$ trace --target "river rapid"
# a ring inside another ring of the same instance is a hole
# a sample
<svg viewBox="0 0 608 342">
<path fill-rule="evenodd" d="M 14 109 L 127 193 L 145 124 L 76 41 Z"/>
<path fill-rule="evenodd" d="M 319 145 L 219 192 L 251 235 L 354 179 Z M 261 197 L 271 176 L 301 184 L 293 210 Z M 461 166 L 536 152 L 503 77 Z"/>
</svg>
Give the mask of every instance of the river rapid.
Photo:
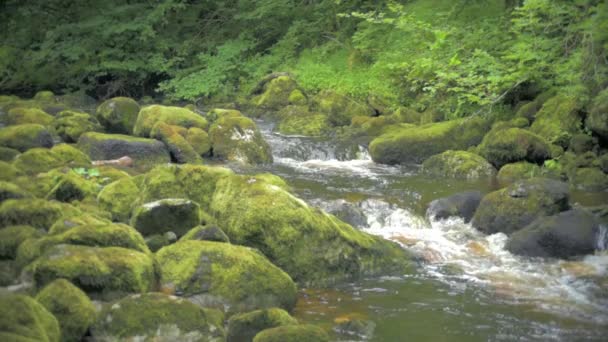
<svg viewBox="0 0 608 342">
<path fill-rule="evenodd" d="M 488 181 L 472 182 L 428 178 L 420 174 L 418 166 L 390 166 L 375 164 L 362 146 L 347 146 L 325 139 L 280 135 L 272 131 L 272 123 L 258 122 L 259 127 L 273 151 L 274 164 L 252 169 L 234 165 L 228 165 L 240 173 L 270 172 L 284 178 L 298 195 L 310 204 L 329 211 L 346 206 L 356 215 L 358 228 L 397 242 L 420 259 L 416 273 L 396 277 L 367 279 L 326 289 L 303 289 L 294 315 L 301 321 L 315 323 L 331 328 L 337 341 L 605 341 L 608 334 L 608 230 L 603 226 L 598 237 L 596 253 L 574 261 L 531 259 L 513 255 L 504 248 L 507 238 L 504 234 L 484 235 L 458 218 L 430 222 L 423 213 L 431 200 L 466 190 L 478 190 L 485 193 L 496 189 L 498 185 Z M 573 193 L 571 201 L 586 205 L 608 203 L 608 193 Z"/>
</svg>

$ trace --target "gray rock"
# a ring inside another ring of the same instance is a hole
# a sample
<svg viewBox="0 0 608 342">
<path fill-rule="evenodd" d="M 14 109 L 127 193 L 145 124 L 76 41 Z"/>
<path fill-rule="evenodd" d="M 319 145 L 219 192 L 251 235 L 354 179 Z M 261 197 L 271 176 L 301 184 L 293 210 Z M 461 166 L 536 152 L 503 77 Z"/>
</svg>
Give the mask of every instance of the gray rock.
<svg viewBox="0 0 608 342">
<path fill-rule="evenodd" d="M 425 215 L 430 219 L 438 220 L 439 219 L 444 219 L 455 216 L 463 218 L 465 222 L 469 222 L 472 218 L 482 198 L 481 192 L 477 191 L 466 191 L 432 201 L 429 205 Z"/>
</svg>

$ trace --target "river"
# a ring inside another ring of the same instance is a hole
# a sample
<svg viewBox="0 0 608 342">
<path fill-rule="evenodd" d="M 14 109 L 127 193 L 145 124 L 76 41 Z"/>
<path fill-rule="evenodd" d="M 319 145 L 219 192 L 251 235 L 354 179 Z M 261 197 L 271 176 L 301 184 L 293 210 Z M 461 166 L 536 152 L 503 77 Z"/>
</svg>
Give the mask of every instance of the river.
<svg viewBox="0 0 608 342">
<path fill-rule="evenodd" d="M 507 238 L 504 234 L 484 235 L 459 219 L 428 221 L 424 214 L 427 204 L 433 199 L 472 189 L 486 193 L 497 188 L 497 184 L 488 181 L 472 182 L 428 178 L 420 174 L 418 166 L 387 166 L 373 163 L 363 147 L 345 147 L 326 139 L 279 135 L 272 131 L 272 123 L 258 122 L 260 129 L 273 150 L 274 164 L 253 169 L 230 165 L 240 173 L 270 172 L 284 178 L 296 194 L 312 205 L 327 209 L 346 203 L 360 215 L 360 229 L 396 241 L 420 258 L 417 272 L 403 276 L 367 279 L 326 289 L 302 289 L 294 315 L 301 321 L 319 324 L 331 329 L 337 341 L 599 341 L 605 341 L 608 335 L 608 260 L 605 226 L 598 238 L 598 253 L 573 261 L 545 260 L 518 257 L 503 249 Z M 608 193 L 573 193 L 570 201 L 588 205 L 608 203 Z"/>
</svg>

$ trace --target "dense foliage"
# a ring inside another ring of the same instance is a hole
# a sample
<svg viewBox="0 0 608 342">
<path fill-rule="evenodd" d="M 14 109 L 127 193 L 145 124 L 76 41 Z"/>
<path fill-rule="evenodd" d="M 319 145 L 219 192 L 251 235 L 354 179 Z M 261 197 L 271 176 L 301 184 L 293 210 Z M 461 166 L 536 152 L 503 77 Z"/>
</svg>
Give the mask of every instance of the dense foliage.
<svg viewBox="0 0 608 342">
<path fill-rule="evenodd" d="M 45 0 L 27 1 L 7 0 L 0 4 L 0 91 L 27 95 L 44 88 L 62 92 L 84 89 L 99 98 L 121 95 L 137 96 L 161 94 L 173 100 L 225 99 L 249 92 L 263 75 L 273 71 L 291 71 L 306 90 L 315 91 L 330 88 L 355 97 L 378 96 L 393 104 L 415 105 L 419 108 L 435 107 L 451 117 L 470 115 L 480 108 L 525 98 L 557 86 L 585 100 L 605 87 L 608 74 L 608 6 L 605 0 L 481 0 L 369 1 L 313 0 L 309 1 L 261 0 L 155 0 L 105 1 Z"/>
</svg>

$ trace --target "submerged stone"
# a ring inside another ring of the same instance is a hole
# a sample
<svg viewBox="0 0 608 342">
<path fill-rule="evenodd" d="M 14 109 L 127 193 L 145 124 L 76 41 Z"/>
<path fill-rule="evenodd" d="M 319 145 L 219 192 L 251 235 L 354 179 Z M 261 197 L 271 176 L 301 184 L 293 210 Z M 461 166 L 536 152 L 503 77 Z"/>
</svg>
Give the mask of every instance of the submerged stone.
<svg viewBox="0 0 608 342">
<path fill-rule="evenodd" d="M 450 217 L 461 217 L 465 222 L 469 222 L 472 218 L 482 198 L 481 192 L 477 191 L 466 191 L 432 201 L 429 205 L 426 212 L 426 216 L 434 220 L 446 219 Z"/>
<path fill-rule="evenodd" d="M 312 325 L 287 325 L 264 330 L 256 335 L 252 342 L 329 342 L 330 340 L 329 336 L 322 328 Z"/>
</svg>

